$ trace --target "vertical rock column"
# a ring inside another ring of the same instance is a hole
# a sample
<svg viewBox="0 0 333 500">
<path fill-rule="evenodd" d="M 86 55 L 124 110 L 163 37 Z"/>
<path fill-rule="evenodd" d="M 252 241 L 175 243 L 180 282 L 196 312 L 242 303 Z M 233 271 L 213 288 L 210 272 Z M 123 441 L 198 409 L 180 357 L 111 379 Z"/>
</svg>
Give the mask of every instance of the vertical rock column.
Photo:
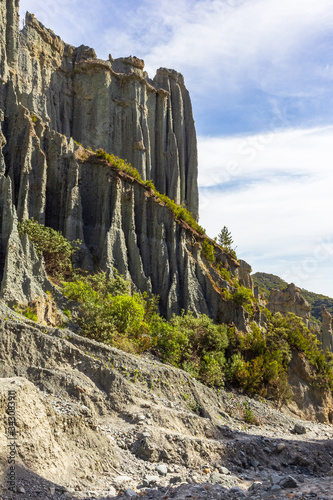
<svg viewBox="0 0 333 500">
<path fill-rule="evenodd" d="M 19 20 L 19 15 L 18 11 L 19 7 L 19 0 L 1 0 L 0 5 L 0 109 L 4 110 L 5 98 L 5 84 L 8 79 L 8 74 L 9 66 L 15 67 L 18 55 Z"/>
<path fill-rule="evenodd" d="M 19 25 L 19 0 L 2 0 L 2 3 L 6 2 L 7 9 L 6 16 L 6 40 L 7 60 L 8 64 L 13 66 L 17 62 L 18 54 Z"/>
<path fill-rule="evenodd" d="M 164 165 L 167 185 L 167 190 L 177 190 L 178 186 L 174 179 L 179 178 L 179 193 L 180 203 L 185 203 L 186 208 L 192 212 L 197 219 L 198 217 L 198 192 L 197 179 L 198 175 L 197 158 L 197 147 L 196 136 L 191 103 L 187 89 L 185 87 L 183 76 L 175 71 L 160 68 L 157 73 L 154 79 L 154 85 L 168 91 L 167 104 L 166 129 L 166 136 L 167 146 Z M 175 191 L 175 195 L 179 194 Z"/>
</svg>

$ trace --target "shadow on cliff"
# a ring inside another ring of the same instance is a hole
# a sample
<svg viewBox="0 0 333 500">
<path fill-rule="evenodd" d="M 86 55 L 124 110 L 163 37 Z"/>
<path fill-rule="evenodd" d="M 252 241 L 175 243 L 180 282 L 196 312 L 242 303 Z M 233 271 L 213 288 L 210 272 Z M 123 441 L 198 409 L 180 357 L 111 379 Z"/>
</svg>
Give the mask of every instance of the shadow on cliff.
<svg viewBox="0 0 333 500">
<path fill-rule="evenodd" d="M 314 439 L 304 434 L 302 439 L 294 439 L 292 436 L 293 431 L 290 431 L 290 437 L 286 438 L 275 436 L 260 435 L 236 431 L 232 431 L 227 425 L 217 426 L 221 434 L 221 438 L 230 443 L 227 447 L 228 452 L 224 454 L 222 466 L 227 462 L 231 470 L 240 473 L 252 468 L 256 470 L 258 467 L 269 468 L 278 473 L 285 474 L 299 474 L 315 476 L 318 475 L 328 475 L 332 469 L 333 461 L 333 441 L 331 438 L 327 439 Z"/>
<path fill-rule="evenodd" d="M 52 498 L 57 498 L 68 491 L 67 488 L 46 479 L 40 475 L 35 473 L 30 469 L 21 464 L 15 464 L 15 474 L 16 492 L 13 492 L 8 489 L 9 473 L 10 473 L 9 466 L 2 471 L 1 478 L 0 495 L 1 493 L 3 500 L 21 498 L 41 499 Z M 73 500 L 77 499 L 77 496 L 72 496 Z"/>
</svg>

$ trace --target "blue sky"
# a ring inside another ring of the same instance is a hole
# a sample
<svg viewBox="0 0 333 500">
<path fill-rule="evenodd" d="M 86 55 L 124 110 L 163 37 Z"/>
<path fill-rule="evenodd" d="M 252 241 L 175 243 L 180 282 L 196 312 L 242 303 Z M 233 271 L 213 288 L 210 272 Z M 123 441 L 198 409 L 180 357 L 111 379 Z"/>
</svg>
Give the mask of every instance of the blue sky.
<svg viewBox="0 0 333 500">
<path fill-rule="evenodd" d="M 21 14 L 28 10 L 70 44 L 93 46 L 100 58 L 134 55 L 145 60 L 148 73 L 153 76 L 158 66 L 174 68 L 183 74 L 191 95 L 198 136 L 199 155 L 200 221 L 213 238 L 225 224 L 231 229 L 239 257 L 249 261 L 255 271 L 271 272 L 310 290 L 333 296 L 333 230 L 331 221 L 333 210 L 333 4 L 332 0 L 180 0 L 172 4 L 167 0 L 95 0 L 21 0 Z"/>
</svg>

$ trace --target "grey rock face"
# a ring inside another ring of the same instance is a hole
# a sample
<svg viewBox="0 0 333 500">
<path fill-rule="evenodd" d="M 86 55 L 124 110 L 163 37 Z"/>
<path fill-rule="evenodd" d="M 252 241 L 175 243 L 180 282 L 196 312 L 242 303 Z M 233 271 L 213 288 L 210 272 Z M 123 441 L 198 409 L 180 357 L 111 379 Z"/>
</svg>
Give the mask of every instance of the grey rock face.
<svg viewBox="0 0 333 500">
<path fill-rule="evenodd" d="M 271 290 L 269 300 L 267 307 L 274 313 L 279 312 L 285 314 L 291 312 L 298 316 L 302 318 L 307 327 L 310 318 L 310 314 L 311 308 L 310 304 L 304 299 L 295 285 L 291 282 L 285 290 Z"/>
<path fill-rule="evenodd" d="M 112 273 L 114 268 L 132 280 L 141 291 L 151 292 L 160 295 L 160 311 L 168 317 L 175 313 L 180 313 L 182 309 L 204 313 L 227 322 L 232 322 L 246 329 L 246 312 L 232 302 L 225 301 L 216 288 L 216 283 L 221 289 L 227 286 L 210 265 L 202 259 L 200 252 L 200 237 L 184 224 L 177 223 L 171 210 L 156 199 L 154 193 L 144 185 L 109 165 L 92 154 L 87 158 L 87 152 L 60 134 L 46 130 L 42 123 L 33 123 L 26 109 L 17 104 L 17 114 L 12 113 L 15 126 L 11 126 L 7 146 L 21 141 L 21 148 L 8 147 L 6 157 L 6 167 L 13 186 L 13 197 L 19 218 L 33 218 L 60 231 L 70 240 L 79 238 L 82 242 L 82 250 L 77 264 L 87 269 L 101 268 Z M 229 258 L 229 269 L 235 274 L 238 264 Z M 10 178 L 4 177 L 7 183 Z"/>
<path fill-rule="evenodd" d="M 133 58 L 104 61 L 97 60 L 94 51 L 86 47 L 75 48 L 65 44 L 52 32 L 44 28 L 33 16 L 28 14 L 25 27 L 18 39 L 18 24 L 12 24 L 14 31 L 0 32 L 1 47 L 8 72 L 4 72 L 1 88 L 2 110 L 0 118 L 4 123 L 0 137 L 0 180 L 7 190 L 1 204 L 3 217 L 1 253 L 2 296 L 8 300 L 27 301 L 48 287 L 43 268 L 28 241 L 19 242 L 15 219 L 32 218 L 63 233 L 69 240 L 82 239 L 82 249 L 76 264 L 88 270 L 101 268 L 112 273 L 114 268 L 132 280 L 139 290 L 160 295 L 160 312 L 167 317 L 184 309 L 206 314 L 218 320 L 233 323 L 243 331 L 247 326 L 247 311 L 222 297 L 221 290 L 230 287 L 201 255 L 201 237 L 184 223 L 178 223 L 170 209 L 157 199 L 150 189 L 74 144 L 71 135 L 94 147 L 103 147 L 131 160 L 145 178 L 153 177 L 159 190 L 180 202 L 188 202 L 188 208 L 197 214 L 197 199 L 196 142 L 190 100 L 181 75 L 171 70 L 159 70 L 153 82 L 143 72 L 143 61 Z M 16 20 L 18 5 L 13 0 L 1 5 L 1 14 L 11 23 L 11 14 Z M 235 276 L 240 265 L 228 256 L 221 253 L 219 258 Z M 13 194 L 7 195 L 10 183 Z M 8 253 L 8 240 L 12 246 Z M 37 283 L 31 277 L 38 276 Z"/>
<path fill-rule="evenodd" d="M 197 155 L 196 135 L 190 99 L 182 75 L 172 70 L 160 69 L 152 81 L 143 70 L 144 62 L 134 57 L 105 61 L 97 59 L 94 49 L 83 46 L 76 48 L 66 44 L 28 13 L 25 27 L 20 35 L 19 50 L 17 90 L 22 104 L 42 118 L 53 130 L 79 141 L 86 147 L 101 148 L 131 162 L 139 171 L 144 179 L 152 179 L 159 191 L 165 193 L 179 204 L 183 203 L 198 218 Z"/>
<path fill-rule="evenodd" d="M 245 261 L 240 259 L 239 262 L 240 266 L 238 270 L 238 276 L 240 284 L 252 290 L 253 292 L 253 284 L 251 276 L 252 269 L 250 265 Z"/>
<path fill-rule="evenodd" d="M 332 352 L 333 352 L 333 332 L 332 330 L 333 318 L 332 316 L 326 308 L 327 307 L 323 307 L 322 310 L 322 330 L 319 339 L 322 343 L 323 348 L 324 352 L 327 348 Z"/>
<path fill-rule="evenodd" d="M 2 279 L 0 296 L 8 303 L 19 303 L 24 304 L 40 296 L 44 295 L 43 286 L 46 276 L 43 262 L 38 259 L 31 244 L 27 238 L 23 238 L 22 243 L 19 237 L 17 227 L 17 220 L 16 211 L 12 203 L 12 192 L 10 179 L 3 176 L 0 178 L 1 194 L 1 207 L 0 211 L 1 215 L 1 271 Z"/>
</svg>

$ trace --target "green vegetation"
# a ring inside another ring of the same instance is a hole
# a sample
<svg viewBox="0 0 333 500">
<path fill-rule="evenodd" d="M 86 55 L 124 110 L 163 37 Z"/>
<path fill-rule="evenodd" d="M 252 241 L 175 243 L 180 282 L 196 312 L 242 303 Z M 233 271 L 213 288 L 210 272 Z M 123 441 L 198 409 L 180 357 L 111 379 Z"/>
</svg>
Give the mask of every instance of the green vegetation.
<svg viewBox="0 0 333 500">
<path fill-rule="evenodd" d="M 218 271 L 222 278 L 231 284 L 232 284 L 236 285 L 236 283 L 230 272 L 220 263 L 219 262 L 215 269 Z M 238 285 L 238 279 L 237 281 L 237 285 Z"/>
<path fill-rule="evenodd" d="M 248 304 L 252 304 L 252 301 L 254 301 L 254 297 L 251 289 L 249 289 L 243 286 L 239 286 L 232 295 L 233 300 L 239 305 L 240 305 L 244 306 Z"/>
<path fill-rule="evenodd" d="M 129 175 L 134 178 L 140 182 L 143 182 L 142 178 L 140 174 L 136 168 L 135 168 L 126 160 L 121 159 L 115 155 L 106 153 L 103 149 L 99 149 L 95 152 L 97 156 L 104 159 L 115 167 Z"/>
<path fill-rule="evenodd" d="M 37 322 L 37 314 L 36 307 L 33 306 L 35 305 L 24 306 L 18 305 L 14 305 L 14 309 L 17 313 L 21 314 L 26 317 L 26 318 L 35 322 Z"/>
<path fill-rule="evenodd" d="M 304 289 L 300 289 L 301 295 L 308 301 L 311 306 L 311 315 L 317 320 L 321 321 L 321 310 L 324 305 L 330 313 L 333 314 L 333 298 L 328 297 L 324 295 L 311 292 Z M 259 286 L 260 291 L 267 299 L 269 296 L 270 290 L 275 289 L 283 289 L 287 287 L 287 283 L 279 277 L 272 274 L 258 272 L 252 275 L 254 285 Z"/>
<path fill-rule="evenodd" d="M 311 381 L 312 385 L 325 391 L 333 389 L 333 369 L 320 348 L 317 338 L 306 327 L 300 318 L 291 313 L 283 317 L 279 312 L 274 315 L 270 314 L 267 331 L 263 333 L 254 322 L 249 333 L 235 331 L 229 336 L 228 359 L 226 370 L 228 380 L 237 385 L 251 395 L 257 394 L 283 402 L 291 396 L 287 378 L 287 370 L 293 355 L 299 356 L 308 363 L 311 368 Z"/>
<path fill-rule="evenodd" d="M 32 119 L 33 124 L 36 124 L 38 119 L 37 120 L 37 115 L 35 115 L 32 111 L 30 115 L 31 117 L 31 121 Z"/>
<path fill-rule="evenodd" d="M 183 314 L 179 316 L 173 316 L 169 322 L 158 316 L 153 317 L 152 332 L 154 340 L 154 352 L 159 356 L 162 361 L 171 363 L 171 364 L 188 372 L 205 384 L 219 387 L 224 385 L 224 366 L 226 361 L 225 354 L 225 350 L 228 344 L 228 337 L 227 333 L 228 329 L 226 325 L 216 325 L 207 315 L 202 315 L 197 318 L 191 313 Z"/>
<path fill-rule="evenodd" d="M 229 254 L 232 257 L 237 260 L 235 249 L 232 248 L 233 240 L 231 233 L 225 225 L 220 232 L 216 239 L 217 243 L 222 249 L 225 253 Z"/>
<path fill-rule="evenodd" d="M 72 282 L 63 282 L 63 292 L 65 296 L 79 304 L 79 315 L 78 322 L 81 329 L 81 333 L 85 336 L 129 352 L 140 353 L 151 347 L 151 338 L 148 333 L 148 322 L 156 307 L 156 298 L 149 299 L 145 294 L 131 293 L 131 284 L 125 280 L 115 271 L 114 277 L 109 277 L 104 271 L 94 275 L 74 274 Z"/>
<path fill-rule="evenodd" d="M 72 265 L 71 258 L 80 243 L 79 241 L 73 242 L 69 242 L 61 233 L 43 225 L 32 219 L 25 219 L 18 224 L 19 237 L 21 237 L 25 234 L 27 234 L 30 240 L 34 245 L 37 255 L 43 255 L 45 262 L 46 270 L 49 276 L 57 280 L 62 280 L 70 277 L 72 273 Z"/>
<path fill-rule="evenodd" d="M 79 315 L 78 321 L 82 335 L 105 343 L 126 351 L 139 354 L 151 348 L 162 361 L 170 363 L 189 372 L 207 385 L 222 386 L 224 381 L 225 349 L 228 343 L 227 329 L 226 325 L 215 325 L 211 319 L 204 315 L 196 319 L 191 313 L 174 316 L 168 322 L 157 313 L 157 298 L 148 296 L 131 290 L 131 284 L 115 272 L 113 277 L 109 277 L 103 271 L 94 275 L 83 275 L 75 274 L 73 282 L 63 282 L 63 292 L 66 297 L 78 303 Z"/>
<path fill-rule="evenodd" d="M 243 417 L 245 422 L 251 425 L 259 425 L 259 422 L 253 413 L 253 412 L 249 407 L 248 403 L 246 402 L 247 401 L 243 402 L 243 409 L 242 407 L 243 413 Z"/>
<path fill-rule="evenodd" d="M 66 308 L 63 312 L 64 315 L 68 317 L 68 319 L 72 320 L 70 319 L 72 319 L 71 311 L 67 309 Z"/>
<path fill-rule="evenodd" d="M 210 241 L 206 238 L 205 238 L 202 243 L 201 248 L 201 255 L 205 258 L 212 264 L 216 263 L 215 262 L 215 250 L 213 245 L 208 242 Z"/>
<path fill-rule="evenodd" d="M 272 289 L 277 289 L 284 290 L 287 286 L 289 284 L 277 276 L 272 274 L 258 272 L 252 275 L 252 279 L 255 286 L 259 286 L 260 293 L 267 298 L 269 297 L 269 294 Z"/>
<path fill-rule="evenodd" d="M 113 277 L 109 277 L 103 271 L 94 275 L 74 275 L 73 282 L 63 282 L 63 291 L 66 296 L 77 303 L 79 314 L 78 322 L 81 328 L 81 334 L 88 337 L 108 344 L 128 352 L 139 354 L 149 350 L 163 361 L 188 372 L 202 382 L 210 386 L 221 387 L 226 384 L 237 387 L 251 396 L 258 395 L 283 402 L 291 396 L 287 375 L 288 366 L 293 356 L 299 356 L 309 365 L 312 385 L 324 391 L 333 390 L 333 363 L 320 351 L 318 340 L 305 326 L 301 319 L 290 313 L 284 318 L 278 313 L 274 315 L 269 314 L 268 329 L 264 332 L 253 322 L 250 331 L 245 333 L 223 324 L 216 324 L 206 315 L 195 316 L 191 313 L 183 313 L 179 316 L 174 315 L 168 322 L 157 313 L 157 297 L 132 291 L 131 283 L 115 272 Z M 251 292 L 243 287 L 236 289 L 238 303 L 246 306 L 251 300 Z M 247 423 L 255 423 L 251 411 L 245 408 L 243 417 Z"/>
<path fill-rule="evenodd" d="M 308 290 L 301 289 L 301 295 L 308 301 L 311 306 L 311 315 L 316 319 L 321 321 L 321 317 L 322 307 L 325 306 L 328 311 L 333 315 L 333 298 L 320 294 L 315 294 L 317 293 L 306 291 Z"/>
<path fill-rule="evenodd" d="M 174 200 L 170 199 L 167 195 L 158 192 L 155 186 L 151 180 L 144 181 L 136 168 L 135 168 L 126 160 L 121 159 L 115 155 L 106 153 L 103 149 L 99 149 L 95 152 L 97 156 L 104 159 L 113 166 L 140 182 L 153 191 L 156 197 L 161 201 L 167 205 L 169 209 L 173 212 L 176 219 L 184 221 L 186 223 L 199 234 L 205 234 L 205 230 L 200 226 L 194 218 L 192 213 L 188 211 L 185 207 L 176 204 Z"/>
</svg>

